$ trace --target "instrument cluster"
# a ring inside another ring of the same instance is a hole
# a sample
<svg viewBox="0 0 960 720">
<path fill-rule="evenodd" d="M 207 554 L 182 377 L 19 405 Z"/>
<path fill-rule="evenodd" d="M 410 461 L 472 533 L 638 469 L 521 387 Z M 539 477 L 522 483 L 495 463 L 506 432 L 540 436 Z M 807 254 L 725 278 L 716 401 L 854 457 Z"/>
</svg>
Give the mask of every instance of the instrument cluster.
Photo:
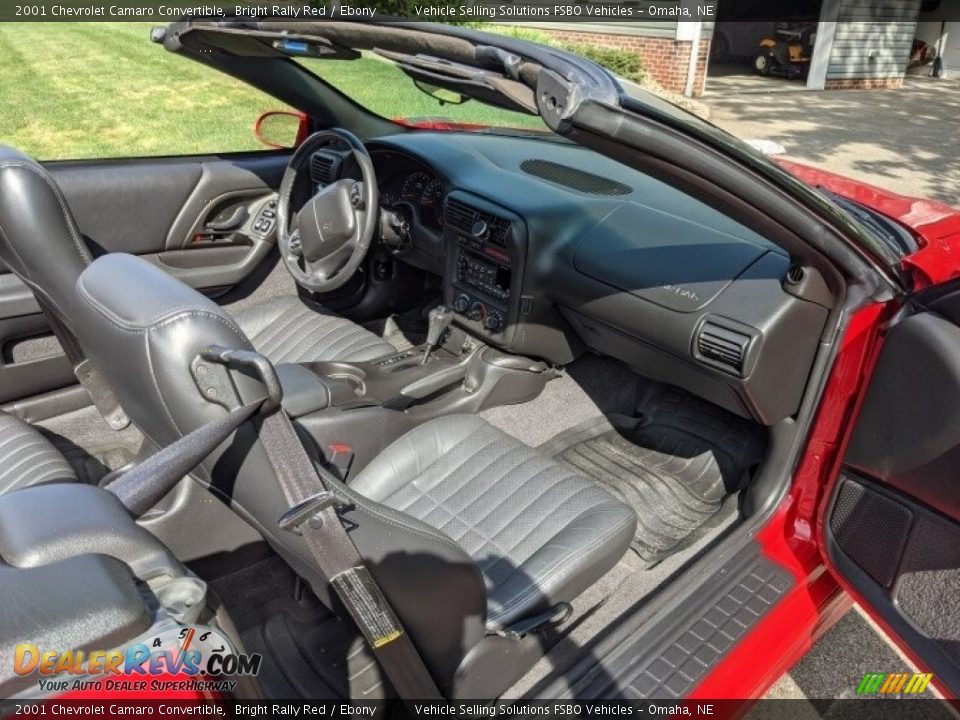
<svg viewBox="0 0 960 720">
<path fill-rule="evenodd" d="M 409 212 L 413 211 L 416 220 L 425 227 L 438 231 L 442 230 L 443 222 L 443 200 L 446 190 L 445 184 L 438 176 L 426 169 L 414 168 L 391 175 L 381 183 L 380 196 L 380 206 Z"/>
</svg>

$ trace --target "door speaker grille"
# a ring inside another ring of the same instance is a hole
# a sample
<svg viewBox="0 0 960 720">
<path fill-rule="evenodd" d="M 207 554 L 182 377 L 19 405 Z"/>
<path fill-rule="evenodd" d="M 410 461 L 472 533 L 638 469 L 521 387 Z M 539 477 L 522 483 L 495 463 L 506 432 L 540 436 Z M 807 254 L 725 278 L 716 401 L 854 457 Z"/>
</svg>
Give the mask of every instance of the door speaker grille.
<svg viewBox="0 0 960 720">
<path fill-rule="evenodd" d="M 898 567 L 914 517 L 908 508 L 847 478 L 841 486 L 830 519 L 830 528 L 840 547 L 851 560 L 872 578 L 888 589 L 896 576 Z"/>
</svg>

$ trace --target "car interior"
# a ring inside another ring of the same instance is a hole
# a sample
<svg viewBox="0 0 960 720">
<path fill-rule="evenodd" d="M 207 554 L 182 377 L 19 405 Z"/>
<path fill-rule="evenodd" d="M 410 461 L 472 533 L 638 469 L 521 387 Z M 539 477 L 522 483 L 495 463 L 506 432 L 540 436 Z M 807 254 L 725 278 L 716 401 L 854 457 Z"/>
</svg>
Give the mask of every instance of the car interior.
<svg viewBox="0 0 960 720">
<path fill-rule="evenodd" d="M 24 626 L 2 623 L 3 647 L 27 635 L 76 647 L 109 647 L 152 634 L 171 621 L 217 626 L 239 647 L 265 657 L 259 678 L 241 689 L 252 697 L 378 698 L 394 692 L 300 536 L 277 524 L 289 507 L 255 418 L 135 518 L 108 488 L 151 456 L 263 392 L 261 378 L 211 361 L 210 347 L 254 352 L 268 359 L 282 391 L 282 408 L 328 489 L 339 497 L 347 531 L 444 695 L 452 697 L 533 697 L 585 659 L 625 616 L 665 596 L 690 567 L 781 494 L 799 423 L 817 386 L 815 369 L 843 294 L 836 274 L 683 187 L 553 134 L 418 129 L 370 117 L 329 87 L 323 99 L 346 119 L 338 128 L 313 117 L 313 134 L 296 149 L 221 156 L 40 163 L 14 148 L 0 148 L 0 404 L 0 556 L 23 596 L 70 581 L 72 593 L 38 607 Z M 31 688 L 4 666 L 0 686 L 6 698 Z M 86 623 L 92 612 L 112 622 Z"/>
</svg>

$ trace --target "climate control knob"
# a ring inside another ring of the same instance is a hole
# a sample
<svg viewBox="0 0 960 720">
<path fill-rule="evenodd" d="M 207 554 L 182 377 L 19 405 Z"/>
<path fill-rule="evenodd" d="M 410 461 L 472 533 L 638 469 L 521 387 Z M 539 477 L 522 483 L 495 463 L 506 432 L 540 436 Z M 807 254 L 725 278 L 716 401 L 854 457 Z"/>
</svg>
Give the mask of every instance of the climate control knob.
<svg viewBox="0 0 960 720">
<path fill-rule="evenodd" d="M 500 316 L 496 314 L 489 314 L 484 320 L 484 327 L 489 330 L 494 331 L 499 330 L 501 326 L 502 322 Z"/>
<path fill-rule="evenodd" d="M 469 306 L 469 298 L 465 295 L 459 295 L 455 300 L 453 304 L 453 308 L 457 313 L 461 314 L 465 313 Z"/>
<path fill-rule="evenodd" d="M 483 320 L 486 314 L 486 310 L 482 303 L 476 302 L 470 307 L 468 314 L 468 319 L 475 321 L 479 321 Z"/>
</svg>

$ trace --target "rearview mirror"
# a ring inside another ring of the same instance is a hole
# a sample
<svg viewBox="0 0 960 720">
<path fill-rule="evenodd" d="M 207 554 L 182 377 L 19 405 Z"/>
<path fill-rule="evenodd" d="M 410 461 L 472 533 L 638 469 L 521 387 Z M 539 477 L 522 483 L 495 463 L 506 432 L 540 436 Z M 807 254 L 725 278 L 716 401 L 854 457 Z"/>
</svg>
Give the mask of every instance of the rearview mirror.
<svg viewBox="0 0 960 720">
<path fill-rule="evenodd" d="M 417 89 L 435 99 L 442 105 L 447 104 L 460 105 L 471 99 L 455 91 L 429 84 L 415 78 L 413 82 Z"/>
<path fill-rule="evenodd" d="M 309 132 L 309 124 L 308 117 L 303 113 L 298 111 L 276 110 L 262 113 L 257 119 L 254 126 L 254 134 L 258 141 L 269 148 L 290 149 L 297 147 L 307 136 Z"/>
</svg>

